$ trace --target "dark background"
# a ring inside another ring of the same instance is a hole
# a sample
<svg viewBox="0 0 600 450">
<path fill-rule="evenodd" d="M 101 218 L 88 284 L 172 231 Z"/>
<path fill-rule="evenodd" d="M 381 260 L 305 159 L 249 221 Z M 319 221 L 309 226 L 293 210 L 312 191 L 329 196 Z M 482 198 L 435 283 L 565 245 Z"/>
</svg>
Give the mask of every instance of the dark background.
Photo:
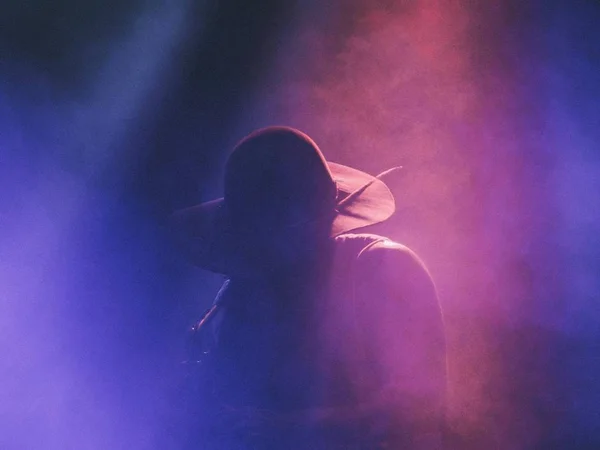
<svg viewBox="0 0 600 450">
<path fill-rule="evenodd" d="M 452 426 L 457 448 L 600 448 L 599 264 L 600 186 L 599 129 L 600 5 L 597 1 L 545 2 L 457 2 L 452 6 L 437 2 L 315 2 L 167 1 L 4 1 L 0 7 L 0 287 L 1 291 L 0 448 L 155 448 L 172 398 L 186 330 L 212 298 L 222 279 L 189 266 L 173 248 L 164 225 L 170 211 L 220 195 L 222 165 L 231 146 L 253 128 L 279 122 L 298 126 L 314 137 L 329 158 L 374 173 L 401 163 L 407 175 L 388 180 L 399 206 L 396 217 L 376 230 L 411 246 L 424 258 L 437 282 L 448 328 Z"/>
</svg>

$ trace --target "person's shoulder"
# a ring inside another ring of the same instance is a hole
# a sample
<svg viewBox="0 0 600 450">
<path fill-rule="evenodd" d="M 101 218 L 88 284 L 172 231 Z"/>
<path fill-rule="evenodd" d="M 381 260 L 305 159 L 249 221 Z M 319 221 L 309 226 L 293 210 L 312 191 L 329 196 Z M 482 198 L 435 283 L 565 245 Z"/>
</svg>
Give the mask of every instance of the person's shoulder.
<svg viewBox="0 0 600 450">
<path fill-rule="evenodd" d="M 382 269 L 389 266 L 396 270 L 408 269 L 429 272 L 423 262 L 419 257 L 412 249 L 405 245 L 383 236 L 378 236 L 378 239 L 374 239 L 370 244 L 363 248 L 358 257 L 361 265 L 373 265 Z"/>
<path fill-rule="evenodd" d="M 357 262 L 357 270 L 356 274 L 360 285 L 368 291 L 394 293 L 409 298 L 418 299 L 426 304 L 437 303 L 437 289 L 429 271 L 417 253 L 407 246 L 388 238 L 382 237 L 364 248 L 359 255 Z"/>
<path fill-rule="evenodd" d="M 336 241 L 342 248 L 346 248 L 346 252 L 341 253 L 356 259 L 356 266 L 359 274 L 374 281 L 402 281 L 405 285 L 408 279 L 427 284 L 433 283 L 428 269 L 417 253 L 407 246 L 382 235 L 363 233 L 348 233 L 337 237 Z"/>
</svg>

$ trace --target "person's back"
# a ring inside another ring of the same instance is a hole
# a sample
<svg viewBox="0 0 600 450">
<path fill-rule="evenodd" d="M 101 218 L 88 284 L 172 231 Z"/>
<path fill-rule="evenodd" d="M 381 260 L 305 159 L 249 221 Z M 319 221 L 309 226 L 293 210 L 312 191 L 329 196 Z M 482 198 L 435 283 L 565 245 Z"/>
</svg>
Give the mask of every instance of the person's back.
<svg viewBox="0 0 600 450">
<path fill-rule="evenodd" d="M 221 447 L 226 442 L 270 448 L 385 448 L 383 443 L 398 445 L 414 444 L 412 448 L 437 448 L 432 441 L 438 439 L 443 413 L 445 373 L 445 349 L 440 310 L 430 280 L 410 251 L 388 240 L 373 235 L 344 235 L 335 239 L 334 254 L 320 269 L 320 274 L 300 274 L 291 280 L 274 280 L 271 285 L 236 279 L 229 280 L 219 296 L 220 309 L 197 338 L 212 341 L 204 358 L 200 382 L 209 383 L 209 394 L 204 400 L 211 406 L 209 415 L 203 419 L 212 431 L 203 430 L 205 442 L 209 433 Z M 417 439 L 428 441 L 417 446 Z"/>
</svg>

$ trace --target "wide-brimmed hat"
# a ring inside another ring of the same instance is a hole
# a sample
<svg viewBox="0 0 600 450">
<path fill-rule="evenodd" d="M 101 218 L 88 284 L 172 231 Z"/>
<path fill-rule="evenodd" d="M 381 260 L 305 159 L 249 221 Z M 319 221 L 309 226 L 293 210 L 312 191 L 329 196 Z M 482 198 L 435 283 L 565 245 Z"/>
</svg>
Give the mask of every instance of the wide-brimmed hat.
<svg viewBox="0 0 600 450">
<path fill-rule="evenodd" d="M 219 273 L 227 273 L 235 260 L 241 257 L 242 247 L 241 242 L 256 232 L 268 233 L 274 229 L 302 227 L 318 222 L 327 226 L 331 237 L 381 222 L 389 218 L 395 210 L 394 196 L 380 177 L 394 169 L 390 169 L 377 176 L 343 165 L 326 161 L 320 149 L 309 136 L 291 127 L 272 126 L 254 131 L 236 145 L 225 166 L 224 197 L 177 211 L 173 216 L 175 231 L 185 251 L 197 266 Z"/>
</svg>

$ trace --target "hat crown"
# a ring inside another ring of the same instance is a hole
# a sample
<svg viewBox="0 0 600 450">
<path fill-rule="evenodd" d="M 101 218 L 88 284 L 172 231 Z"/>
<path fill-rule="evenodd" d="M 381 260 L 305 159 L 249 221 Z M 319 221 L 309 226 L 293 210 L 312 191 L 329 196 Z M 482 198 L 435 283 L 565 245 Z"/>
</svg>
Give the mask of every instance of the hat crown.
<svg viewBox="0 0 600 450">
<path fill-rule="evenodd" d="M 318 146 L 304 133 L 289 127 L 269 127 L 257 131 L 244 138 L 235 148 L 227 162 L 225 173 L 225 199 L 232 214 L 245 221 L 287 224 L 308 220 L 334 212 L 336 196 L 336 186 L 326 161 Z"/>
</svg>

